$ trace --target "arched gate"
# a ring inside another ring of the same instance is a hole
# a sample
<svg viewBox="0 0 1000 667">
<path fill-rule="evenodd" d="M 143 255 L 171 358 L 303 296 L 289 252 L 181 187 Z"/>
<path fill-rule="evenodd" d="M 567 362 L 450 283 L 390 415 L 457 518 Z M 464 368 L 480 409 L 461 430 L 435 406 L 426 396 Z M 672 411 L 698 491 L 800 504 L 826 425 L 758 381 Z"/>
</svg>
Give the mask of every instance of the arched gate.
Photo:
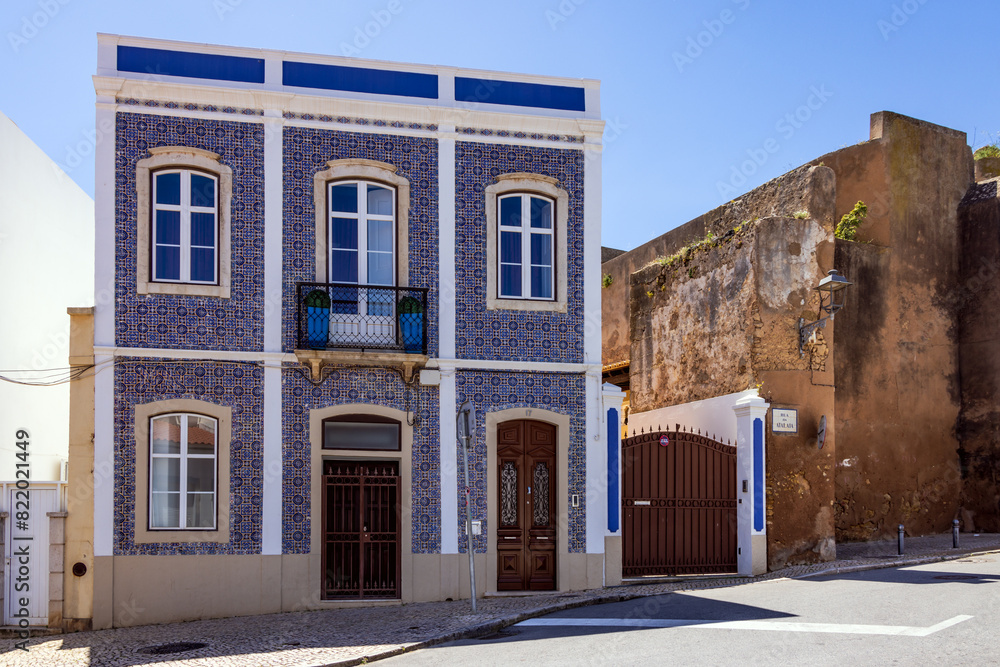
<svg viewBox="0 0 1000 667">
<path fill-rule="evenodd" d="M 736 447 L 690 432 L 684 432 L 678 424 L 676 431 L 644 433 L 627 438 L 622 441 L 623 497 L 623 577 L 737 572 Z"/>
</svg>

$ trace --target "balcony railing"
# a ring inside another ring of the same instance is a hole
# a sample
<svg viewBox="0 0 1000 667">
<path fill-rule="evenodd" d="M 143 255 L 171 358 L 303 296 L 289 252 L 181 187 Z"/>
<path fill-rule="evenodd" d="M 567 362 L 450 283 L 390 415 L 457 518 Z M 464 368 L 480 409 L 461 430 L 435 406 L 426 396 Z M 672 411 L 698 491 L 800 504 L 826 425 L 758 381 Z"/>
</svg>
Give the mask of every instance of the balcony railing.
<svg viewBox="0 0 1000 667">
<path fill-rule="evenodd" d="M 299 348 L 316 350 L 337 349 L 392 351 L 425 355 L 427 351 L 427 310 L 428 288 L 420 288 L 338 283 L 298 283 L 297 290 Z"/>
</svg>

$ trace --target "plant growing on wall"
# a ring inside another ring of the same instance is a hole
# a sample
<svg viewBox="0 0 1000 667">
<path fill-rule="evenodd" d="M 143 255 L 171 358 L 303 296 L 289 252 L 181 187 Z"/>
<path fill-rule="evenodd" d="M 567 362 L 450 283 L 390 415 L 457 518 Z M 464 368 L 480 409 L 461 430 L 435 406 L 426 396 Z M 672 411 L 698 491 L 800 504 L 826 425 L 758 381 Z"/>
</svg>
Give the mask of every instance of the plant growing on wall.
<svg viewBox="0 0 1000 667">
<path fill-rule="evenodd" d="M 857 241 L 857 230 L 864 221 L 867 215 L 868 209 L 867 205 L 862 201 L 858 201 L 852 210 L 842 217 L 835 230 L 835 237 L 842 240 L 853 241 Z"/>
<path fill-rule="evenodd" d="M 1000 157 L 1000 146 L 997 142 L 992 144 L 988 144 L 978 149 L 974 153 L 974 159 L 991 158 Z"/>
<path fill-rule="evenodd" d="M 613 276 L 609 274 L 603 274 L 602 281 L 602 288 L 606 288 L 611 286 L 613 282 Z"/>
</svg>

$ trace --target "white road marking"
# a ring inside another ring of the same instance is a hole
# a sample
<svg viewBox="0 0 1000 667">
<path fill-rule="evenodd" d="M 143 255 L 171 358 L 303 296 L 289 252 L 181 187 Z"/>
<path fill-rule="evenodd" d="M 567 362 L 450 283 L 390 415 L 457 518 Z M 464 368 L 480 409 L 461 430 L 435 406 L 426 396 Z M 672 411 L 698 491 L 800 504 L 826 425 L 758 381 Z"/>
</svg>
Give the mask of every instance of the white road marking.
<svg viewBox="0 0 1000 667">
<path fill-rule="evenodd" d="M 677 628 L 686 627 L 705 629 L 753 630 L 764 631 L 828 633 L 924 637 L 972 618 L 968 615 L 959 615 L 929 627 L 819 623 L 761 620 L 727 621 L 672 619 L 634 619 L 594 618 L 538 618 L 525 620 L 516 625 L 520 626 L 553 627 L 568 626 L 587 627 Z"/>
</svg>

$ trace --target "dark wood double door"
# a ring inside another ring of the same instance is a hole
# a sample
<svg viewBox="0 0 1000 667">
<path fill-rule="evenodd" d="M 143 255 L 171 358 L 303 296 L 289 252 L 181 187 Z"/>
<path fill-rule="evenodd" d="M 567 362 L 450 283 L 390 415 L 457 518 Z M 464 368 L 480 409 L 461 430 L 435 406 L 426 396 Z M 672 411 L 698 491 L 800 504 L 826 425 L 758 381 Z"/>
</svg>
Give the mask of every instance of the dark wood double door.
<svg viewBox="0 0 1000 667">
<path fill-rule="evenodd" d="M 497 553 L 498 559 L 497 590 L 554 590 L 556 586 L 556 427 L 530 419 L 500 423 L 497 428 L 497 482 L 498 504 Z"/>
</svg>

